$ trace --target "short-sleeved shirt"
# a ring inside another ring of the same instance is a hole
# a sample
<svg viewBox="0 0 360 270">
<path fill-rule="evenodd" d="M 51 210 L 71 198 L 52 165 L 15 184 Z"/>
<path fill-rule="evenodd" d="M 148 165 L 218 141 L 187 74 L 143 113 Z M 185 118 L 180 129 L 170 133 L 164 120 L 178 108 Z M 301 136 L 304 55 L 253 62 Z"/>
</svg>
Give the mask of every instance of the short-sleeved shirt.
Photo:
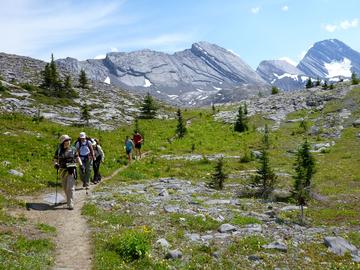
<svg viewBox="0 0 360 270">
<path fill-rule="evenodd" d="M 136 145 L 141 143 L 142 137 L 140 134 L 136 134 L 133 136 L 133 140 L 135 144 Z"/>
<path fill-rule="evenodd" d="M 81 157 L 85 157 L 89 156 L 90 152 L 91 152 L 90 148 L 90 144 L 91 144 L 89 140 L 87 140 L 84 142 L 78 141 L 76 144 L 76 149 L 78 149 Z"/>
</svg>

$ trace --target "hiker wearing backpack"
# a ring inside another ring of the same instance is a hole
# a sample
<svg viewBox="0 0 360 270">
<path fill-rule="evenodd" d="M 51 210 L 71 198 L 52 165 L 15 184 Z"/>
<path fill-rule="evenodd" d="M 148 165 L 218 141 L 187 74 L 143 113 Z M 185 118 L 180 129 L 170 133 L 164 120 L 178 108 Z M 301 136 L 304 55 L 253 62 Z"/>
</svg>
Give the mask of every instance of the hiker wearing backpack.
<svg viewBox="0 0 360 270">
<path fill-rule="evenodd" d="M 124 141 L 124 146 L 126 153 L 128 157 L 128 162 L 131 163 L 132 159 L 132 150 L 135 146 L 133 142 L 129 137 L 130 136 L 126 136 L 125 143 Z"/>
<path fill-rule="evenodd" d="M 93 168 L 94 174 L 92 182 L 95 184 L 99 183 L 101 181 L 101 177 L 100 170 L 99 172 L 101 162 L 104 162 L 105 156 L 103 151 L 97 139 L 93 139 L 92 142 L 92 144 L 95 156 L 95 160 L 93 162 Z"/>
<path fill-rule="evenodd" d="M 69 210 L 73 210 L 74 206 L 75 176 L 76 178 L 76 163 L 82 164 L 82 162 L 77 153 L 75 148 L 71 147 L 70 142 L 71 138 L 67 135 L 62 135 L 59 139 L 59 143 L 58 148 L 54 155 L 54 166 L 58 171 L 62 180 L 62 183 L 66 197 L 67 201 L 67 205 Z"/>
<path fill-rule="evenodd" d="M 133 137 L 133 141 L 135 145 L 135 151 L 136 159 L 141 158 L 141 148 L 143 141 L 143 139 L 141 135 L 138 131 L 135 131 L 135 133 Z"/>
<path fill-rule="evenodd" d="M 83 183 L 83 187 L 87 188 L 89 185 L 90 176 L 91 172 L 91 168 L 94 160 L 96 159 L 95 156 L 91 140 L 90 138 L 86 136 L 85 132 L 81 132 L 79 137 L 75 145 L 76 148 L 79 156 L 82 162 L 82 164 L 80 172 L 80 176 L 81 180 Z"/>
</svg>

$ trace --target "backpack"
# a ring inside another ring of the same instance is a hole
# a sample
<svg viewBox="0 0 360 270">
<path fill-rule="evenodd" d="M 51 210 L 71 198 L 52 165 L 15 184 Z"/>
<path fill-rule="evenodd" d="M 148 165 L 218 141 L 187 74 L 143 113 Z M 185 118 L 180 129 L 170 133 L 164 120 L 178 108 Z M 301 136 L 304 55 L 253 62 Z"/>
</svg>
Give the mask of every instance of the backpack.
<svg viewBox="0 0 360 270">
<path fill-rule="evenodd" d="M 81 139 L 79 137 L 76 141 L 74 145 L 74 146 L 80 153 L 80 149 L 83 147 L 87 147 L 89 150 L 91 155 L 92 154 L 94 153 L 91 151 L 95 150 L 89 146 L 92 145 L 92 140 L 91 138 L 87 136 L 86 139 L 86 145 L 84 145 L 81 143 Z M 79 142 L 79 148 L 76 147 L 76 146 Z"/>
</svg>

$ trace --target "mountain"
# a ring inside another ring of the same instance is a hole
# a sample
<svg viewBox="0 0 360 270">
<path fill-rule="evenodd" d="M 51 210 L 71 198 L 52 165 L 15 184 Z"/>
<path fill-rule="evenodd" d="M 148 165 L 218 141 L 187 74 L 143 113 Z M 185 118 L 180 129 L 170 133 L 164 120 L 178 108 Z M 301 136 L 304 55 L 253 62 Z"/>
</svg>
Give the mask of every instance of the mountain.
<svg viewBox="0 0 360 270">
<path fill-rule="evenodd" d="M 185 105 L 189 106 L 210 104 L 214 102 L 227 102 L 237 100 L 269 90 L 269 85 L 237 55 L 219 46 L 205 42 L 193 43 L 192 48 L 171 54 L 149 50 L 143 50 L 126 53 L 122 52 L 113 52 L 106 55 L 105 59 L 80 61 L 72 58 L 60 59 L 56 61 L 61 68 L 72 73 L 79 73 L 83 68 L 91 79 L 109 83 L 133 91 L 143 93 L 149 92 L 154 96 L 165 101 L 179 105 Z"/>
<path fill-rule="evenodd" d="M 304 88 L 305 82 L 309 77 L 315 80 L 318 78 L 322 80 L 334 81 L 338 81 L 343 78 L 350 78 L 352 73 L 360 74 L 360 53 L 352 49 L 344 43 L 336 39 L 331 39 L 318 42 L 313 45 L 296 67 L 285 61 L 279 60 L 267 60 L 260 63 L 256 71 L 265 81 L 286 91 Z"/>
<path fill-rule="evenodd" d="M 265 60 L 260 63 L 256 71 L 264 80 L 268 82 L 272 85 L 277 87 L 285 91 L 303 88 L 305 82 L 308 78 L 305 73 L 286 61 L 282 60 Z"/>
<path fill-rule="evenodd" d="M 330 39 L 315 43 L 308 51 L 304 57 L 296 67 L 307 75 L 315 78 L 319 77 L 325 79 L 335 80 L 340 77 L 351 77 L 352 71 L 360 75 L 360 53 L 354 50 L 342 42 L 336 39 Z"/>
</svg>

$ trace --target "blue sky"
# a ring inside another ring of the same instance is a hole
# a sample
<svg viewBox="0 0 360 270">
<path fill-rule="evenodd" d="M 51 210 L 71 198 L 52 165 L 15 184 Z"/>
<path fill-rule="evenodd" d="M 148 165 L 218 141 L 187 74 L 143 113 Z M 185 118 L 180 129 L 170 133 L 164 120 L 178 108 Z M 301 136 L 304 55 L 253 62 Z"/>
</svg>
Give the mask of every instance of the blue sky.
<svg viewBox="0 0 360 270">
<path fill-rule="evenodd" d="M 356 50 L 360 51 L 360 0 L 354 0 L 227 0 L 124 0 L 120 1 L 108 0 L 50 0 L 0 0 L 1 13 L 0 20 L 0 52 L 12 53 L 34 57 L 48 61 L 52 52 L 57 59 L 69 56 L 82 60 L 103 55 L 111 51 L 131 51 L 146 48 L 171 53 L 191 47 L 192 42 L 207 41 L 233 51 L 237 54 L 255 70 L 261 60 L 288 58 L 297 63 L 313 43 L 324 39 L 337 38 Z"/>
</svg>

